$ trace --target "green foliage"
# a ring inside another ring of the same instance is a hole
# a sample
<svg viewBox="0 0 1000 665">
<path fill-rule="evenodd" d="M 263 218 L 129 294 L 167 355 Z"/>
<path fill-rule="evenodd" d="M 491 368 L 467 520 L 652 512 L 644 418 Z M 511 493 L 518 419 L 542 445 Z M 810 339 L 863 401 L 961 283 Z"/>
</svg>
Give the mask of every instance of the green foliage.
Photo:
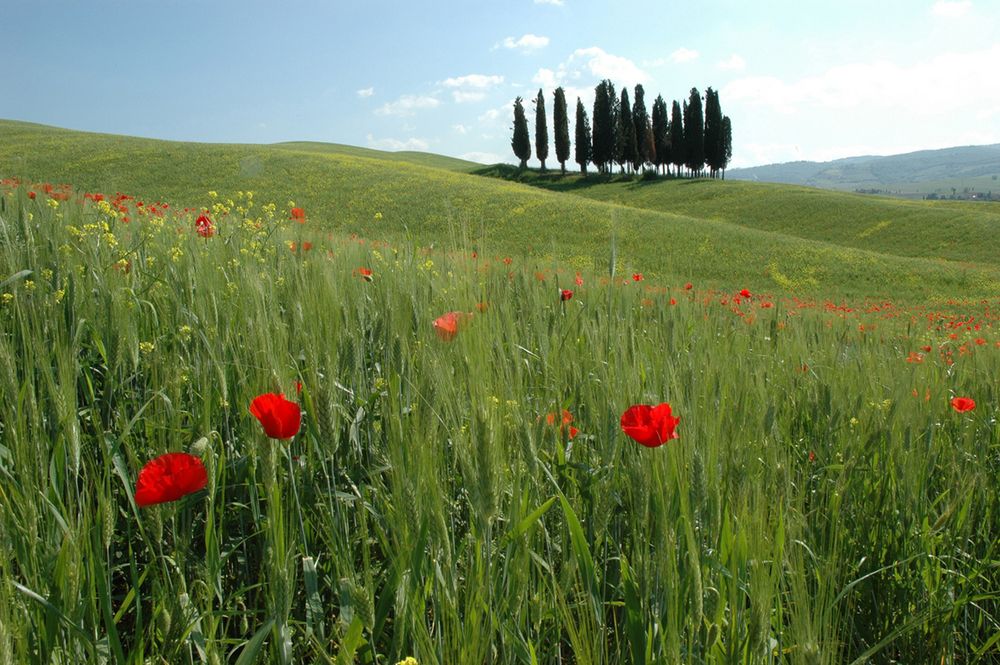
<svg viewBox="0 0 1000 665">
<path fill-rule="evenodd" d="M 522 169 L 527 167 L 527 161 L 531 156 L 531 147 L 526 118 L 521 97 L 515 98 L 514 107 L 513 132 L 511 145 L 515 155 L 520 161 L 520 166 Z"/>
<path fill-rule="evenodd" d="M 535 119 L 535 137 L 536 155 L 540 162 L 542 171 L 545 172 L 545 161 L 548 156 L 548 135 L 544 96 L 541 87 L 534 101 Z"/>
<path fill-rule="evenodd" d="M 672 104 L 670 124 L 671 160 L 679 175 L 680 168 L 684 166 L 687 160 L 687 145 L 685 141 L 685 135 L 684 122 L 686 114 L 682 112 L 682 107 L 675 99 Z"/>
<path fill-rule="evenodd" d="M 636 84 L 634 91 L 634 103 L 632 109 L 632 116 L 637 150 L 632 164 L 634 171 L 639 172 L 645 164 L 655 162 L 655 146 L 652 134 L 649 115 L 647 111 L 644 99 L 644 90 L 641 84 Z"/>
<path fill-rule="evenodd" d="M 666 103 L 659 94 L 653 104 L 651 128 L 654 146 L 655 163 L 657 167 L 664 167 L 668 169 L 671 162 L 671 143 L 669 119 Z"/>
<path fill-rule="evenodd" d="M 566 172 L 565 165 L 570 156 L 570 144 L 568 124 L 568 112 L 565 92 L 562 87 L 557 87 L 554 93 L 553 121 L 554 125 L 554 137 L 557 159 L 560 163 L 562 173 Z M 590 145 L 590 140 L 587 136 L 586 145 Z"/>
<path fill-rule="evenodd" d="M 631 168 L 638 158 L 638 149 L 635 124 L 634 123 L 627 89 L 623 88 L 618 109 L 615 156 L 614 160 L 623 171 L 626 164 Z"/>
<path fill-rule="evenodd" d="M 684 163 L 693 175 L 700 173 L 705 163 L 705 155 L 704 118 L 700 93 L 696 88 L 692 88 L 688 99 L 684 107 L 684 139 L 686 154 Z"/>
<path fill-rule="evenodd" d="M 587 170 L 587 165 L 591 158 L 591 126 L 585 109 L 579 96 L 577 100 L 575 123 L 575 147 L 574 160 L 580 167 L 581 173 L 586 174 Z"/>
<path fill-rule="evenodd" d="M 609 171 L 610 165 L 615 160 L 616 140 L 616 121 L 615 104 L 616 100 L 613 83 L 608 80 L 603 80 L 595 87 L 595 99 L 592 119 L 593 123 L 593 147 L 591 153 L 591 159 L 601 174 Z"/>
</svg>

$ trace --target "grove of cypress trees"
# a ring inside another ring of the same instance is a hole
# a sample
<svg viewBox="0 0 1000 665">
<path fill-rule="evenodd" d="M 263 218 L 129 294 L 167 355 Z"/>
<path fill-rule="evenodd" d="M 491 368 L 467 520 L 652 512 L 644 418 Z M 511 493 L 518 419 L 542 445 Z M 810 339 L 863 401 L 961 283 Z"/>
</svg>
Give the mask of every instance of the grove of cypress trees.
<svg viewBox="0 0 1000 665">
<path fill-rule="evenodd" d="M 536 155 L 540 162 L 541 166 L 541 172 L 546 172 L 545 161 L 548 156 L 548 138 L 544 96 L 541 87 L 534 102 L 535 108 L 535 139 Z"/>
<path fill-rule="evenodd" d="M 570 142 L 569 138 L 567 106 L 564 88 L 558 87 L 554 92 L 554 102 L 553 115 L 555 148 L 557 161 L 560 161 L 561 173 L 565 174 L 566 171 L 565 164 L 570 155 Z"/>
<path fill-rule="evenodd" d="M 511 143 L 512 148 L 515 155 L 520 160 L 520 164 L 519 168 L 523 170 L 527 165 L 527 161 L 531 156 L 531 146 L 529 133 L 521 96 L 519 96 L 515 99 L 514 106 L 514 116 L 513 135 Z"/>
<path fill-rule="evenodd" d="M 700 93 L 696 88 L 692 88 L 686 108 L 684 123 L 684 137 L 687 153 L 685 163 L 693 175 L 699 174 L 704 167 L 705 157 L 704 130 L 704 118 Z"/>
<path fill-rule="evenodd" d="M 686 146 L 684 138 L 685 136 L 681 106 L 675 99 L 672 104 L 670 125 L 671 153 L 671 162 L 675 167 L 676 176 L 681 174 L 680 170 L 686 161 Z"/>
<path fill-rule="evenodd" d="M 582 174 L 586 175 L 587 171 L 587 164 L 591 157 L 591 130 L 590 123 L 583 105 L 579 97 L 577 101 L 575 123 L 575 161 L 580 167 Z"/>
</svg>

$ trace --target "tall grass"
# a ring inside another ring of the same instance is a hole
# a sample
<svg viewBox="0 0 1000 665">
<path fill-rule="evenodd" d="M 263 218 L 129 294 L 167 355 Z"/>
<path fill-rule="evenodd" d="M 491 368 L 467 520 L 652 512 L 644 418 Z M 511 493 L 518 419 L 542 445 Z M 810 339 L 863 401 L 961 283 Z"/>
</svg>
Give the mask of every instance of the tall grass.
<svg viewBox="0 0 1000 665">
<path fill-rule="evenodd" d="M 318 234 L 240 198 L 244 213 L 217 219 L 216 237 L 195 235 L 190 215 L 120 221 L 91 203 L 28 200 L 23 188 L 3 197 L 0 215 L 0 400 L 0 663 L 394 662 L 412 654 L 422 663 L 971 662 L 995 660 L 1000 638 L 997 567 L 1000 371 L 999 333 L 987 327 L 952 340 L 922 319 L 799 308 L 785 299 L 744 299 L 733 314 L 731 296 L 584 275 L 581 288 L 558 265 L 504 264 L 482 245 L 477 258 Z M 132 498 L 137 471 L 150 457 L 178 449 L 200 454 L 210 472 L 208 489 L 172 504 L 138 509 Z M 620 432 L 619 416 L 630 404 L 669 401 L 680 416 L 679 439 L 657 449 L 643 449 Z M 268 441 L 247 408 L 255 394 L 273 391 L 296 395 L 305 412 L 301 433 L 290 442 Z M 922 343 L 957 347 L 973 334 L 990 338 L 949 365 L 936 353 L 913 365 L 902 359 Z M 451 310 L 474 312 L 450 343 L 436 337 L 430 321 Z M 570 441 L 545 415 L 569 410 L 580 433 Z M 976 398 L 977 410 L 958 415 L 947 404 L 955 393 Z M 989 307 L 976 306 L 982 324 L 994 324 Z M 572 300 L 560 303 L 557 286 L 576 290 Z M 363 265 L 375 271 L 369 283 L 354 272 Z"/>
</svg>

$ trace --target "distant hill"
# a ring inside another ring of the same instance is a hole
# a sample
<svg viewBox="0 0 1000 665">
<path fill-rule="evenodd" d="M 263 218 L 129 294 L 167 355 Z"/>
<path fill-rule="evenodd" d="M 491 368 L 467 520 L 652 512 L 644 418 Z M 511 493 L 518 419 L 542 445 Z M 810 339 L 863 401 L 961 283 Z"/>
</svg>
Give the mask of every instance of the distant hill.
<svg viewBox="0 0 1000 665">
<path fill-rule="evenodd" d="M 801 185 L 842 190 L 873 190 L 879 193 L 903 195 L 934 194 L 945 196 L 965 194 L 964 198 L 972 198 L 971 194 L 992 192 L 994 198 L 1000 198 L 1000 144 L 927 150 L 888 156 L 857 156 L 825 162 L 800 161 L 728 170 L 726 178 Z"/>
</svg>

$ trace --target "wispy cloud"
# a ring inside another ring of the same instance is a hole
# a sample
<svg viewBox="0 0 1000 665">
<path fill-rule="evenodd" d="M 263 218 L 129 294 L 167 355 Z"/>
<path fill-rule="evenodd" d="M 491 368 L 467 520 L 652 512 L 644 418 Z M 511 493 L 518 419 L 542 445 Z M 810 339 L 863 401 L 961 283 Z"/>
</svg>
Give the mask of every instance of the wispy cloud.
<svg viewBox="0 0 1000 665">
<path fill-rule="evenodd" d="M 550 41 L 548 37 L 544 36 L 540 36 L 529 33 L 516 39 L 512 37 L 507 37 L 494 47 L 494 49 L 501 47 L 514 50 L 519 50 L 526 53 L 531 52 L 546 47 Z"/>
<path fill-rule="evenodd" d="M 368 98 L 374 95 L 374 87 L 370 87 L 357 90 L 356 93 L 359 98 Z"/>
<path fill-rule="evenodd" d="M 392 138 L 387 138 L 375 139 L 373 135 L 369 133 L 366 138 L 369 147 L 376 149 L 393 151 L 406 150 L 427 151 L 429 147 L 429 143 L 425 139 L 417 138 L 410 138 L 403 140 Z"/>
<path fill-rule="evenodd" d="M 449 78 L 442 81 L 441 85 L 452 90 L 453 100 L 457 103 L 461 103 L 481 101 L 486 98 L 488 91 L 504 82 L 504 77 L 499 75 L 470 74 L 462 76 Z"/>
<path fill-rule="evenodd" d="M 646 82 L 649 78 L 648 74 L 632 61 L 627 58 L 609 53 L 596 46 L 585 48 L 577 49 L 560 68 L 572 78 L 580 78 L 572 74 L 573 70 L 586 72 L 593 77 L 604 79 L 609 79 L 619 84 L 626 85 Z"/>
<path fill-rule="evenodd" d="M 660 57 L 649 60 L 644 60 L 642 64 L 648 67 L 662 67 L 669 64 L 680 64 L 692 62 L 700 57 L 700 53 L 696 50 L 691 49 L 684 47 L 679 47 L 666 57 Z"/>
<path fill-rule="evenodd" d="M 672 52 L 669 57 L 669 61 L 676 64 L 690 62 L 696 60 L 700 55 L 697 50 L 689 49 L 685 47 L 681 47 Z"/>
<path fill-rule="evenodd" d="M 440 101 L 434 97 L 422 95 L 404 95 L 392 102 L 387 103 L 376 109 L 375 114 L 382 116 L 405 116 L 412 115 L 416 110 L 433 109 L 440 105 Z"/>
<path fill-rule="evenodd" d="M 931 7 L 931 14 L 939 17 L 952 18 L 957 18 L 966 15 L 972 8 L 973 3 L 969 0 L 940 0 Z"/>
<path fill-rule="evenodd" d="M 445 87 L 452 88 L 467 88 L 484 90 L 503 83 L 504 79 L 503 75 L 492 75 L 471 74 L 467 75 L 445 79 L 442 83 Z"/>
<path fill-rule="evenodd" d="M 722 70 L 733 71 L 741 71 L 745 69 L 746 65 L 746 61 L 739 54 L 732 54 L 731 56 L 721 61 L 717 65 L 717 67 Z"/>
</svg>

